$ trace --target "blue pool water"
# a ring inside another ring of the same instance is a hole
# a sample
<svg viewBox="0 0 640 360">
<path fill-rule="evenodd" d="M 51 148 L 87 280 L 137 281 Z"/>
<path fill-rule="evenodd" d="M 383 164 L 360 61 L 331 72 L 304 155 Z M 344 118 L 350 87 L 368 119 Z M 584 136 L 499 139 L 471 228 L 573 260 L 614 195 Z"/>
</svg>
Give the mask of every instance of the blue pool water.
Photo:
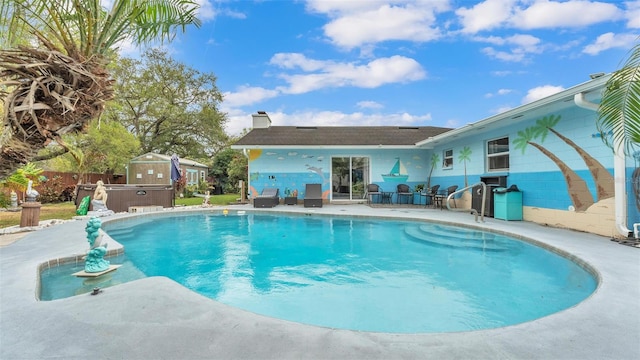
<svg viewBox="0 0 640 360">
<path fill-rule="evenodd" d="M 355 330 L 406 333 L 467 331 L 500 327 L 529 321 L 563 310 L 580 302 L 595 290 L 596 282 L 593 276 L 575 263 L 547 250 L 528 243 L 493 233 L 421 222 L 320 216 L 290 216 L 254 213 L 224 215 L 216 213 L 145 217 L 103 225 L 106 232 L 125 247 L 125 256 L 110 261 L 123 264 L 102 287 L 147 276 L 166 276 L 197 292 L 221 302 L 256 313 L 307 324 Z M 93 284 L 69 284 L 69 270 L 59 267 L 42 273 L 42 298 L 59 298 L 61 291 L 70 295 L 90 291 Z"/>
</svg>

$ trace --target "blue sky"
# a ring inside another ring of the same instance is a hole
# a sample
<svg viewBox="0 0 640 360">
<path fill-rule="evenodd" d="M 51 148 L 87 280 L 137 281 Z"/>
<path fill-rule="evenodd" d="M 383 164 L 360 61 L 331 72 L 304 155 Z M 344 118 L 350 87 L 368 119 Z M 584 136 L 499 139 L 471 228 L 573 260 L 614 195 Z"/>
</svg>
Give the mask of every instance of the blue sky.
<svg viewBox="0 0 640 360">
<path fill-rule="evenodd" d="M 274 125 L 336 126 L 357 125 L 441 126 L 456 128 L 491 116 L 589 80 L 589 74 L 613 71 L 619 67 L 640 35 L 640 1 L 464 0 L 382 1 L 371 0 L 229 1 L 198 0 L 201 5 L 199 16 L 203 23 L 200 28 L 190 28 L 167 46 L 174 58 L 200 71 L 216 74 L 218 86 L 226 98 L 219 109 L 228 114 L 227 133 L 236 134 L 251 126 L 251 114 L 262 109 L 269 114 Z"/>
</svg>

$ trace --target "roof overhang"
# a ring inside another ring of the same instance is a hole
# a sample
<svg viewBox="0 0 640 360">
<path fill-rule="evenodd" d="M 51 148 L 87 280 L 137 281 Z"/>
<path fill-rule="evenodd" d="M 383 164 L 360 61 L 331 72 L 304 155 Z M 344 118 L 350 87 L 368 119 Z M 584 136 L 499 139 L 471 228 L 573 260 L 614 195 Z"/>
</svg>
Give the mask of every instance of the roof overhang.
<svg viewBox="0 0 640 360">
<path fill-rule="evenodd" d="M 244 149 L 339 149 L 348 150 L 373 149 L 415 149 L 416 145 L 329 145 L 260 145 L 231 145 L 231 149 L 237 149 L 241 150 Z"/>
</svg>

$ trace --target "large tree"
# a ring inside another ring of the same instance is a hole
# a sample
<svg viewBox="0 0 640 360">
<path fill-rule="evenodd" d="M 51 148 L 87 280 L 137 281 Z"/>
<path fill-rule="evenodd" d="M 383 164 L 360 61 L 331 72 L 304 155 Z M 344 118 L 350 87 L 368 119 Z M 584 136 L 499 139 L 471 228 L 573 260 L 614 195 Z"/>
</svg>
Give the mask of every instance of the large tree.
<svg viewBox="0 0 640 360">
<path fill-rule="evenodd" d="M 90 124 L 86 133 L 76 134 L 68 134 L 63 137 L 71 151 L 47 161 L 48 167 L 58 171 L 73 172 L 80 174 L 89 173 L 124 173 L 129 160 L 140 153 L 138 139 L 119 123 L 102 119 L 102 122 L 95 121 Z"/>
<path fill-rule="evenodd" d="M 84 130 L 88 122 L 102 114 L 106 102 L 113 97 L 112 81 L 106 67 L 119 43 L 126 40 L 138 44 L 173 39 L 178 28 L 184 29 L 189 24 L 199 26 L 199 21 L 195 16 L 198 6 L 195 1 L 183 0 L 114 0 L 110 9 L 102 8 L 100 0 L 3 0 L 0 5 L 0 78 L 3 82 L 2 88 L 7 90 L 3 95 L 5 108 L 3 120 L 3 130 L 0 136 L 0 178 L 5 177 L 18 167 L 36 156 L 37 152 L 52 141 L 63 143 L 61 135 Z"/>
<path fill-rule="evenodd" d="M 227 144 L 228 138 L 224 131 L 226 115 L 218 111 L 218 105 L 222 100 L 222 95 L 215 84 L 216 78 L 213 74 L 203 73 L 174 60 L 162 49 L 147 49 L 140 59 L 122 59 L 114 64 L 113 72 L 115 80 L 116 96 L 113 103 L 105 112 L 105 117 L 113 121 L 118 121 L 136 136 L 140 142 L 142 152 L 154 152 L 164 154 L 175 154 L 195 160 L 206 162 Z"/>
</svg>

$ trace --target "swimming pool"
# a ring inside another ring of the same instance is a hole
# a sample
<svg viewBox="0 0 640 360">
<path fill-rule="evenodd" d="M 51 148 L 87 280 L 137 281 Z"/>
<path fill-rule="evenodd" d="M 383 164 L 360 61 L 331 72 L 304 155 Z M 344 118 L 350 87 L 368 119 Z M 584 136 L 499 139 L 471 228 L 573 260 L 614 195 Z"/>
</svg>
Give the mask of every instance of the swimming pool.
<svg viewBox="0 0 640 360">
<path fill-rule="evenodd" d="M 224 303 L 256 313 L 307 324 L 357 330 L 403 333 L 466 331 L 506 326 L 536 319 L 573 306 L 590 295 L 597 287 L 594 277 L 575 263 L 545 249 L 497 234 L 422 222 L 358 218 L 250 213 L 244 214 L 201 213 L 175 216 L 149 216 L 105 224 L 104 229 L 116 240 L 125 246 L 124 265 L 116 273 L 136 273 L 145 276 L 167 276 L 195 291 Z"/>
</svg>

